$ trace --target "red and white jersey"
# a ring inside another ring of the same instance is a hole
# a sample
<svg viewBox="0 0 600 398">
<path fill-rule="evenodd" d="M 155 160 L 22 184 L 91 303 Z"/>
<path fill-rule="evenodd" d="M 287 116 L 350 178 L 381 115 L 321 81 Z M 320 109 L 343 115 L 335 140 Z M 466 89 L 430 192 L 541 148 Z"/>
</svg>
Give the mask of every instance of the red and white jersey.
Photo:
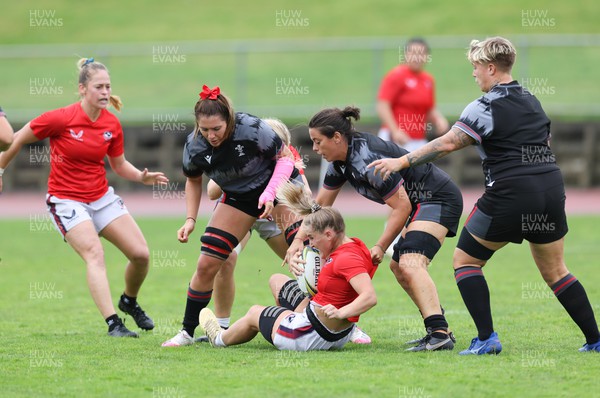
<svg viewBox="0 0 600 398">
<path fill-rule="evenodd" d="M 341 245 L 326 259 L 318 277 L 318 293 L 311 299 L 317 304 L 323 306 L 330 303 L 339 309 L 355 300 L 358 294 L 349 282 L 354 277 L 362 273 L 367 273 L 372 279 L 377 267 L 373 264 L 369 250 L 363 242 L 357 238 L 352 238 L 352 241 Z M 358 322 L 359 316 L 348 318 L 350 322 Z"/>
<path fill-rule="evenodd" d="M 50 162 L 51 168 L 48 181 L 48 193 L 62 199 L 69 199 L 89 203 L 97 200 L 107 192 L 108 188 L 104 160 L 104 156 L 117 157 L 124 153 L 123 144 L 123 132 L 119 121 L 116 116 L 104 108 L 98 119 L 92 122 L 82 108 L 81 103 L 77 102 L 66 107 L 47 112 L 30 121 L 30 126 L 35 136 L 41 140 L 50 137 Z"/>
<path fill-rule="evenodd" d="M 426 123 L 427 115 L 435 106 L 434 78 L 426 71 L 415 72 L 405 65 L 398 65 L 389 72 L 382 81 L 378 95 L 378 99 L 389 102 L 391 106 L 394 117 L 399 127 L 409 135 L 412 139 L 421 139 L 425 138 Z"/>
</svg>

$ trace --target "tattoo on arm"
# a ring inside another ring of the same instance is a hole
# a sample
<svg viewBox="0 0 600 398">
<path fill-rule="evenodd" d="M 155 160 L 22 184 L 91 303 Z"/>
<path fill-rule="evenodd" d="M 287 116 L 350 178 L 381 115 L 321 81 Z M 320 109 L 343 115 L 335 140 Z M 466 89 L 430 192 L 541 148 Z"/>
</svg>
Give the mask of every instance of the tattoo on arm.
<svg viewBox="0 0 600 398">
<path fill-rule="evenodd" d="M 455 128 L 453 128 L 450 130 L 452 133 L 448 139 L 454 144 L 454 150 L 462 149 L 467 146 L 474 145 L 475 141 L 472 137 L 460 130 Z"/>
<path fill-rule="evenodd" d="M 419 149 L 406 155 L 410 166 L 412 167 L 433 161 L 449 153 L 441 150 L 443 144 L 440 140 L 444 137 L 440 137 L 430 142 L 430 143 Z"/>
<path fill-rule="evenodd" d="M 434 161 L 452 152 L 474 144 L 475 140 L 467 134 L 458 129 L 452 128 L 448 133 L 432 141 L 423 147 L 406 155 L 408 162 L 411 167 Z"/>
<path fill-rule="evenodd" d="M 433 161 L 445 155 L 446 153 L 439 151 L 430 152 L 426 153 L 419 157 L 418 154 L 412 154 L 407 155 L 408 161 L 411 167 L 419 165 Z"/>
</svg>

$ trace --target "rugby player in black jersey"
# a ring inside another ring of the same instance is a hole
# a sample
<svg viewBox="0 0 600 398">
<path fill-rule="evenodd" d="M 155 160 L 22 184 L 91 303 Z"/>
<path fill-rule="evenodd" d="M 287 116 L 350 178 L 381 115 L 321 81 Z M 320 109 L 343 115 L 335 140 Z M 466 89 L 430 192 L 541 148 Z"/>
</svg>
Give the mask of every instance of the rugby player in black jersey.
<svg viewBox="0 0 600 398">
<path fill-rule="evenodd" d="M 218 271 L 237 245 L 250 229 L 257 218 L 265 218 L 271 215 L 276 221 L 291 224 L 298 220 L 286 206 L 274 206 L 276 190 L 280 184 L 297 175 L 291 152 L 269 125 L 257 117 L 244 113 L 235 113 L 227 97 L 221 94 L 218 87 L 212 89 L 204 86 L 194 110 L 196 121 L 195 129 L 188 137 L 183 154 L 183 171 L 187 178 L 185 190 L 187 218 L 184 224 L 178 231 L 178 240 L 185 244 L 194 229 L 202 193 L 202 177 L 204 173 L 219 185 L 223 191 L 222 199 L 215 209 L 201 240 L 201 252 L 196 269 L 189 285 L 182 331 L 162 345 L 169 347 L 194 344 L 193 334 L 199 323 L 198 319 L 201 309 L 207 306 L 211 299 L 214 280 Z M 282 225 L 280 229 L 284 230 L 290 225 Z"/>
<path fill-rule="evenodd" d="M 516 56 L 516 50 L 511 42 L 501 37 L 494 37 L 481 41 L 473 40 L 466 57 L 473 66 L 473 76 L 484 95 L 469 104 L 449 132 L 419 149 L 396 159 L 379 159 L 370 164 L 374 171 L 385 178 L 409 168 L 418 167 L 467 146 L 476 145 L 482 159 L 486 190 L 474 207 L 463 228 L 454 255 L 453 264 L 458 288 L 478 330 L 478 336 L 473 339 L 469 348 L 459 353 L 463 355 L 497 354 L 503 349 L 493 325 L 488 286 L 481 269 L 495 252 L 510 242 L 520 244 L 524 240 L 528 240 L 532 256 L 544 280 L 585 336 L 586 342 L 580 350 L 600 352 L 600 335 L 592 307 L 583 286 L 567 269 L 564 259 L 564 237 L 568 230 L 565 212 L 565 192 L 562 176 L 549 145 L 550 137 L 550 121 L 537 98 L 512 78 L 511 72 Z"/>
<path fill-rule="evenodd" d="M 402 233 L 401 239 L 396 243 L 390 267 L 400 284 L 411 298 L 421 313 L 427 333 L 425 337 L 410 341 L 409 351 L 429 351 L 453 349 L 454 338 L 443 313 L 435 284 L 429 274 L 427 268 L 447 236 L 455 236 L 462 211 L 462 197 L 460 191 L 447 174 L 435 166 L 430 164 L 397 174 L 385 181 L 367 168 L 368 164 L 376 159 L 395 158 L 407 153 L 405 149 L 367 133 L 360 133 L 355 130 L 351 119 L 359 120 L 360 109 L 348 106 L 344 110 L 333 108 L 325 109 L 313 116 L 308 125 L 314 150 L 330 163 L 323 184 L 315 201 L 324 207 L 333 204 L 344 183 L 348 181 L 359 194 L 377 203 L 386 204 L 392 209 L 386 227 L 370 250 L 373 261 L 377 263 L 382 261 L 385 251 L 397 236 Z M 288 254 L 295 252 L 298 244 L 291 244 Z"/>
</svg>

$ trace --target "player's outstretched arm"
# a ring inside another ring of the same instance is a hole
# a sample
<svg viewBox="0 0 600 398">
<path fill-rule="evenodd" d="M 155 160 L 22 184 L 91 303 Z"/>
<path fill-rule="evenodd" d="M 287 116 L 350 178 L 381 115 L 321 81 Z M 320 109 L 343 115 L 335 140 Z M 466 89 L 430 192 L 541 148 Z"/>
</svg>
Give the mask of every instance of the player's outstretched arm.
<svg viewBox="0 0 600 398">
<path fill-rule="evenodd" d="M 0 109 L 0 151 L 3 151 L 9 148 L 13 141 L 13 135 L 14 131 L 13 131 L 12 127 L 5 116 L 1 108 Z"/>
<path fill-rule="evenodd" d="M 110 166 L 116 174 L 123 178 L 131 181 L 140 182 L 145 185 L 162 184 L 168 183 L 168 178 L 161 172 L 149 172 L 146 167 L 142 172 L 125 159 L 124 154 L 114 157 L 108 157 Z"/>
<path fill-rule="evenodd" d="M 453 127 L 452 129 L 442 136 L 430 142 L 424 146 L 399 158 L 378 159 L 367 166 L 369 168 L 373 167 L 376 174 L 380 173 L 384 180 L 388 178 L 390 174 L 406 168 L 415 166 L 434 161 L 450 153 L 475 143 L 475 140 L 458 128 Z"/>
<path fill-rule="evenodd" d="M 14 134 L 13 138 L 13 142 L 9 148 L 4 152 L 0 152 L 0 192 L 2 192 L 2 175 L 4 172 L 4 170 L 18 153 L 23 145 L 33 143 L 40 140 L 34 135 L 33 131 L 30 127 L 29 122 L 20 130 Z"/>
</svg>

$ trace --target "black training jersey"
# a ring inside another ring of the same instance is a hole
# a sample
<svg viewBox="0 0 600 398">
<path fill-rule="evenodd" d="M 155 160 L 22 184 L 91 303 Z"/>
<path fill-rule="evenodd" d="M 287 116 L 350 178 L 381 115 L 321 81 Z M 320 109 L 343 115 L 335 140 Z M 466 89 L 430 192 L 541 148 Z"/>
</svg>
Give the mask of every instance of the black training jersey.
<svg viewBox="0 0 600 398">
<path fill-rule="evenodd" d="M 497 179 L 527 175 L 532 175 L 550 172 L 558 169 L 554 155 L 549 147 L 550 131 L 550 122 L 536 97 L 520 85 L 517 81 L 506 84 L 500 84 L 495 86 L 487 93 L 467 106 L 454 126 L 467 134 L 476 140 L 481 158 L 487 186 L 492 186 Z"/>
<path fill-rule="evenodd" d="M 418 203 L 436 200 L 436 194 L 451 178 L 440 169 L 430 163 L 405 169 L 397 173 L 392 173 L 385 182 L 379 174 L 375 177 L 374 168 L 367 169 L 367 165 L 376 160 L 388 158 L 398 158 L 409 152 L 391 142 L 383 140 L 369 133 L 354 133 L 349 139 L 348 151 L 346 161 L 331 161 L 324 179 L 323 187 L 330 190 L 339 188 L 348 180 L 357 192 L 368 199 L 382 204 L 403 185 L 411 202 L 415 204 Z"/>
<path fill-rule="evenodd" d="M 204 173 L 213 180 L 227 193 L 245 193 L 257 190 L 261 193 L 271 178 L 276 162 L 276 155 L 284 148 L 281 140 L 270 126 L 257 117 L 243 113 L 235 113 L 235 127 L 230 138 L 225 141 L 217 148 L 212 147 L 209 143 L 200 133 L 194 138 L 194 132 L 188 135 L 183 154 L 183 173 L 189 177 L 197 177 Z"/>
</svg>

